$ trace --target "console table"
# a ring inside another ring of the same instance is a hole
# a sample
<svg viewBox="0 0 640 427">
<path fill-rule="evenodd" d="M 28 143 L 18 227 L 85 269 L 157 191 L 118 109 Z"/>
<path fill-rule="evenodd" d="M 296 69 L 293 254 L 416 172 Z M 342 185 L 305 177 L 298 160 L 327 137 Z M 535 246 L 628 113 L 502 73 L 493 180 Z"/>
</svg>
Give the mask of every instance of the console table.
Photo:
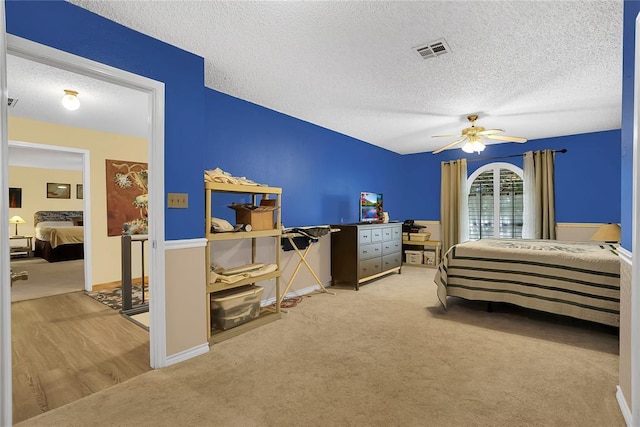
<svg viewBox="0 0 640 427">
<path fill-rule="evenodd" d="M 359 284 L 374 279 L 395 271 L 401 274 L 402 258 L 402 223 L 389 223 L 373 224 L 350 224 L 332 225 L 331 228 L 341 229 L 339 233 L 331 233 L 331 265 L 332 281 L 334 285 L 343 282 L 354 286 L 355 290 L 359 290 Z"/>
<path fill-rule="evenodd" d="M 144 286 L 145 288 L 144 267 L 144 244 L 148 239 L 148 235 L 122 235 L 121 240 L 121 246 L 122 290 L 122 305 L 121 314 L 133 315 L 149 311 L 149 303 L 145 299 Z M 141 275 L 142 303 L 134 306 L 132 296 L 133 292 L 132 265 L 132 258 L 131 254 L 132 246 L 132 242 L 139 242 L 141 253 Z"/>
</svg>

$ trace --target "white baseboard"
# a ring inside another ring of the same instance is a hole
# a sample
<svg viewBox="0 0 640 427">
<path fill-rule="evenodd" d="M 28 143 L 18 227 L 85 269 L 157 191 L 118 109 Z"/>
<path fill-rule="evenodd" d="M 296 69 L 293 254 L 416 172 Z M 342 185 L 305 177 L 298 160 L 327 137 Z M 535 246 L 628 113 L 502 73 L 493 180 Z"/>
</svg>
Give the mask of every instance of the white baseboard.
<svg viewBox="0 0 640 427">
<path fill-rule="evenodd" d="M 209 352 L 210 348 L 208 342 L 184 351 L 168 356 L 166 362 L 166 366 L 168 366 L 185 361 L 187 360 Z"/>
<path fill-rule="evenodd" d="M 301 296 L 312 293 L 322 288 L 318 285 L 313 285 L 305 288 L 292 291 L 285 295 L 284 299 Z M 270 305 L 276 302 L 276 296 L 268 299 L 261 302 L 262 307 Z M 324 287 L 330 287 L 330 282 L 324 283 Z"/>
<path fill-rule="evenodd" d="M 617 386 L 616 398 L 621 411 L 624 418 L 627 426 L 630 427 L 632 426 L 632 416 L 621 388 Z"/>
</svg>

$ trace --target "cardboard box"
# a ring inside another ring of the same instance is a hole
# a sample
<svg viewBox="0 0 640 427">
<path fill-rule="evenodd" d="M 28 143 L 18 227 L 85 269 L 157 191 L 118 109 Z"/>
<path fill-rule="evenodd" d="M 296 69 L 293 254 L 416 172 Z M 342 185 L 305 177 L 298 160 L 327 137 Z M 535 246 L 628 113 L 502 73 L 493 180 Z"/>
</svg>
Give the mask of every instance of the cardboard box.
<svg viewBox="0 0 640 427">
<path fill-rule="evenodd" d="M 251 224 L 252 231 L 269 230 L 274 229 L 275 220 L 274 217 L 274 213 L 277 208 L 275 205 L 276 200 L 264 199 L 260 202 L 260 206 L 255 206 L 251 204 L 232 204 L 229 208 L 236 210 L 236 225 L 241 225 Z"/>
<path fill-rule="evenodd" d="M 422 251 L 405 250 L 406 262 L 408 264 L 422 264 L 423 260 L 423 251 Z"/>
<path fill-rule="evenodd" d="M 434 266 L 436 265 L 436 255 L 435 251 L 424 251 L 423 258 L 424 256 L 424 263 L 425 265 Z"/>
</svg>

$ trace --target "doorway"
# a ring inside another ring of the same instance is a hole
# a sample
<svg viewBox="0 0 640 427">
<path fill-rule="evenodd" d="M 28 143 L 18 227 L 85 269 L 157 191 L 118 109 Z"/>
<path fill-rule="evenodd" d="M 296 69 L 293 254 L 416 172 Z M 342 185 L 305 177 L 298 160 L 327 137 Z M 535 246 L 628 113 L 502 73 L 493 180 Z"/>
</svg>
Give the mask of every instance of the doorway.
<svg viewBox="0 0 640 427">
<path fill-rule="evenodd" d="M 144 110 L 149 97 L 127 88 L 113 88 L 111 84 L 8 54 L 8 85 L 12 94 L 14 106 L 9 109 L 9 136 L 23 141 L 9 141 L 9 185 L 20 189 L 21 199 L 10 208 L 10 215 L 20 214 L 26 220 L 20 227 L 21 234 L 31 239 L 35 250 L 27 255 L 12 258 L 12 271 L 27 271 L 28 279 L 11 285 L 12 313 L 13 422 L 20 422 L 149 371 L 149 334 L 120 316 L 118 309 L 109 307 L 104 300 L 91 299 L 84 291 L 91 291 L 94 284 L 115 283 L 120 277 L 120 237 L 109 237 L 97 230 L 105 222 L 107 213 L 99 203 L 105 199 L 105 176 L 98 166 L 105 164 L 105 158 L 148 160 L 148 144 L 146 139 L 110 133 L 106 136 L 93 127 L 105 112 L 94 103 L 98 99 L 109 105 L 108 95 L 117 96 L 133 108 Z M 79 90 L 85 102 L 82 115 L 69 114 L 49 87 L 61 89 L 67 85 Z M 82 219 L 82 226 L 66 221 L 69 216 Z M 132 115 L 131 119 L 146 123 L 146 118 Z M 51 191 L 51 186 L 65 189 L 59 194 Z M 116 130 L 131 128 L 122 123 Z M 98 268 L 94 275 L 92 264 Z"/>
<path fill-rule="evenodd" d="M 11 286 L 11 300 L 14 302 L 76 291 L 91 290 L 92 269 L 91 264 L 92 255 L 91 236 L 87 230 L 91 230 L 91 198 L 90 183 L 87 178 L 90 174 L 90 154 L 88 150 L 25 142 L 9 141 L 9 186 L 19 190 L 20 200 L 10 207 L 10 216 L 24 217 L 24 223 L 19 224 L 19 237 L 11 237 L 12 241 L 11 267 L 13 272 L 26 272 L 28 280 L 24 280 L 16 286 Z M 82 216 L 86 218 L 83 241 L 88 243 L 82 247 L 84 254 L 81 259 L 51 263 L 42 258 L 34 256 L 34 241 L 39 238 L 34 222 L 34 213 L 48 207 L 44 192 L 45 181 L 66 182 L 73 182 L 69 199 L 64 201 L 63 206 L 75 211 L 82 212 Z M 14 248 L 22 242 L 28 242 L 29 249 L 26 253 L 14 253 Z M 18 236 L 18 225 L 14 233 Z M 77 193 L 81 187 L 83 193 Z M 9 74 L 13 71 L 9 66 Z"/>
<path fill-rule="evenodd" d="M 167 366 L 166 343 L 164 271 L 164 183 L 162 178 L 164 165 L 164 85 L 161 83 L 29 41 L 18 37 L 7 35 L 7 52 L 28 59 L 143 92 L 149 96 L 147 107 L 148 119 L 147 132 L 149 163 L 149 271 L 150 288 L 153 296 L 150 302 L 150 342 L 149 355 L 151 368 Z M 2 375 L 2 390 L 3 424 L 11 423 L 11 370 L 10 355 L 3 351 Z M 9 282 L 3 279 L 2 304 L 2 312 L 10 314 Z M 10 336 L 11 322 L 6 314 L 2 318 L 3 349 L 11 348 L 5 345 Z M 0 253 L 6 261 L 9 257 L 8 245 L 1 245 Z M 7 156 L 3 155 L 1 165 L 4 170 L 8 168 Z M 6 206 L 2 216 L 8 219 Z M 2 123 L 6 126 L 6 114 Z M 6 141 L 2 152 L 6 153 Z"/>
</svg>

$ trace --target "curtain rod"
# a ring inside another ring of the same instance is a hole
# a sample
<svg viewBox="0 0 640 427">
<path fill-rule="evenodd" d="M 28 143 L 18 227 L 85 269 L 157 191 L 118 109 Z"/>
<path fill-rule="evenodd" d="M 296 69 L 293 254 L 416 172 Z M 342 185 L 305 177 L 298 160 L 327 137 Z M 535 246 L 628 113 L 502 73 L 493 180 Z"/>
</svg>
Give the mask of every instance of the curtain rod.
<svg viewBox="0 0 640 427">
<path fill-rule="evenodd" d="M 473 162 L 500 159 L 518 157 L 524 156 L 524 152 L 523 154 L 510 155 L 502 156 L 489 157 L 483 158 L 467 159 L 467 162 Z M 554 153 L 565 153 L 568 151 L 566 148 L 559 150 L 553 150 Z"/>
</svg>

